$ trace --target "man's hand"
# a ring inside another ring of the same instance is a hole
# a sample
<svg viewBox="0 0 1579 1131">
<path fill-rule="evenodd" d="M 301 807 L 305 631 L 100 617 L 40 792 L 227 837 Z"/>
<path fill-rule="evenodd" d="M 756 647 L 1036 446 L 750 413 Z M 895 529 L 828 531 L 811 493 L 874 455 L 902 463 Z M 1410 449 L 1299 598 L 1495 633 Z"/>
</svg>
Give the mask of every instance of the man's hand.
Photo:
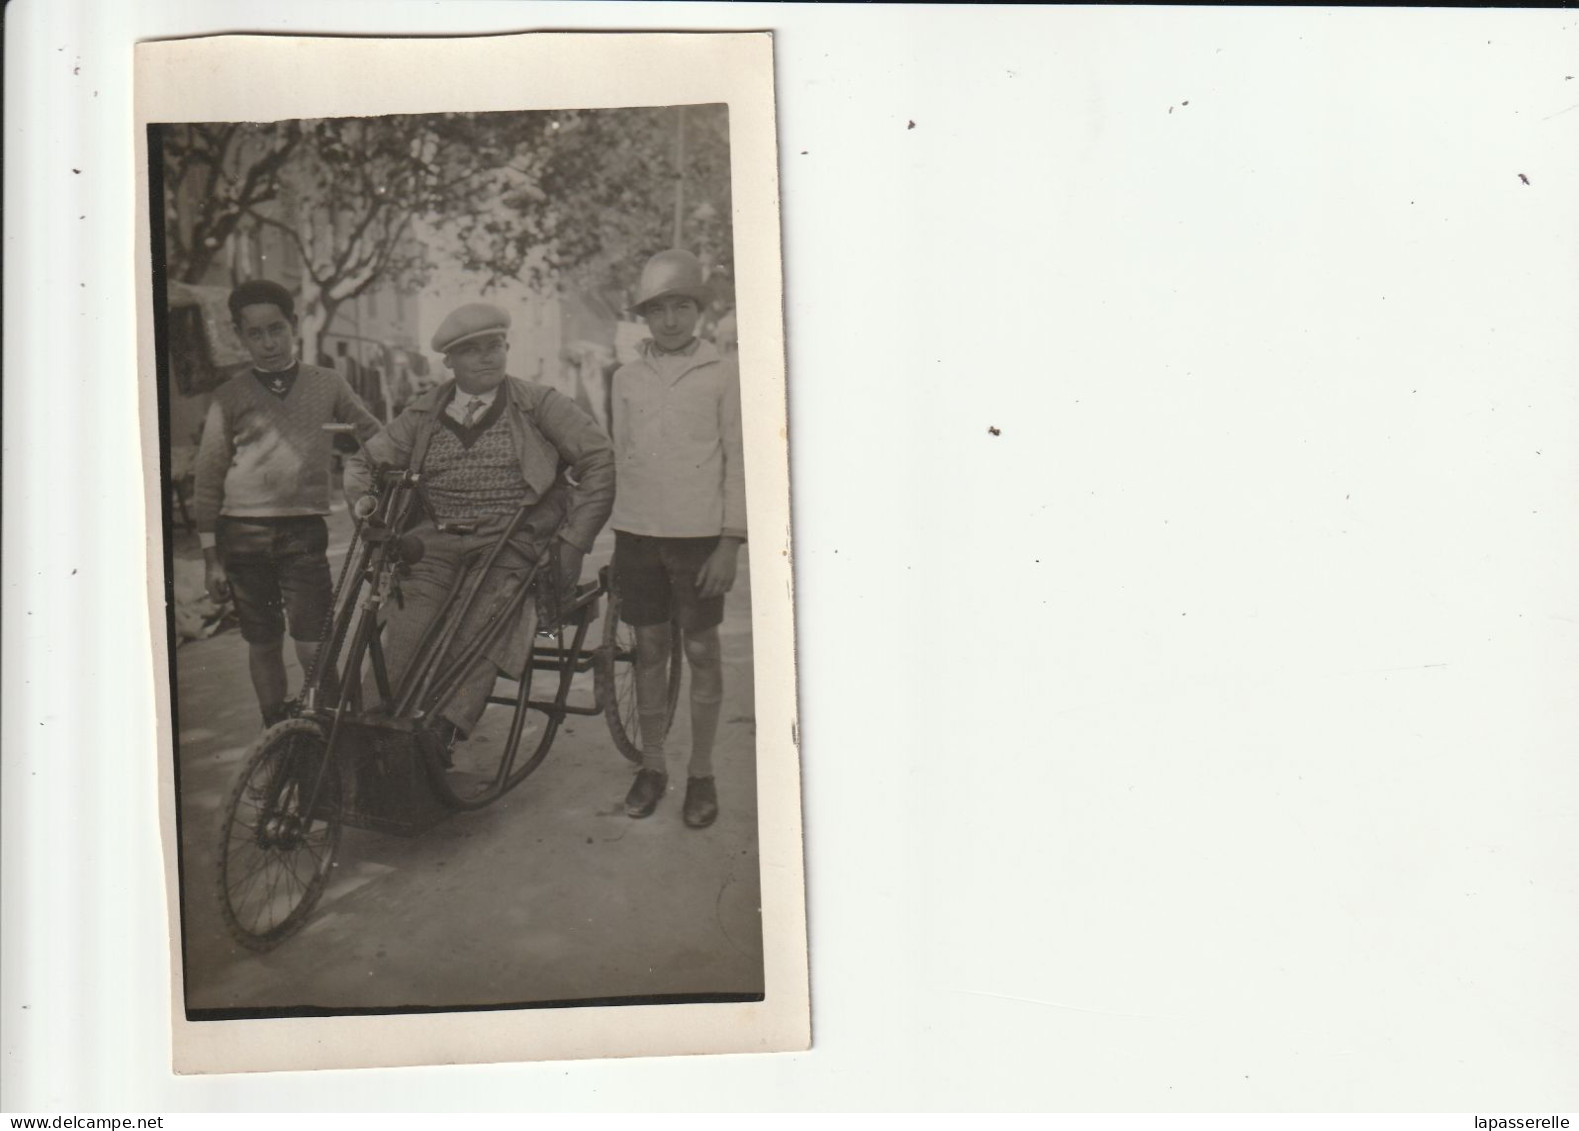
<svg viewBox="0 0 1579 1131">
<path fill-rule="evenodd" d="M 733 587 L 737 569 L 737 555 L 741 539 L 724 535 L 699 571 L 697 580 L 698 596 L 703 599 L 722 596 Z"/>
<path fill-rule="evenodd" d="M 205 586 L 208 594 L 214 601 L 224 601 L 229 599 L 231 592 L 225 568 L 216 555 L 206 555 L 205 566 Z"/>
<path fill-rule="evenodd" d="M 558 596 L 560 609 L 563 609 L 574 597 L 583 564 L 584 552 L 561 538 L 559 542 L 558 561 L 560 589 Z"/>
</svg>

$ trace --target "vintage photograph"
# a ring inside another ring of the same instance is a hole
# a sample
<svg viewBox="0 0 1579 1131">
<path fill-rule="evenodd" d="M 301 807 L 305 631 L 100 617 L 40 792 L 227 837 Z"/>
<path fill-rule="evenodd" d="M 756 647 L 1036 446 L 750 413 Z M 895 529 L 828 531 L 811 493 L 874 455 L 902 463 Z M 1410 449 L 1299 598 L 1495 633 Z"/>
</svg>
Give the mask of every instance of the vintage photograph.
<svg viewBox="0 0 1579 1131">
<path fill-rule="evenodd" d="M 682 104 L 147 123 L 150 276 L 157 385 L 182 1010 L 187 1021 L 749 1002 L 766 998 L 750 520 L 738 326 L 730 105 Z"/>
</svg>

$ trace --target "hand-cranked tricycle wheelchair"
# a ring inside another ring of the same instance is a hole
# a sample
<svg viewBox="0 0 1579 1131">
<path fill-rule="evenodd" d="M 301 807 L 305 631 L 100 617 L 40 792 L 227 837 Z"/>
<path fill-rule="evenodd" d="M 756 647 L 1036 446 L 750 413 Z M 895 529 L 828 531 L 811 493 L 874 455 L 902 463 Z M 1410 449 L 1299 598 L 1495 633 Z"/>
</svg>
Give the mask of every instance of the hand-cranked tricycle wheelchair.
<svg viewBox="0 0 1579 1131">
<path fill-rule="evenodd" d="M 482 808 L 521 783 L 544 759 L 565 716 L 604 714 L 617 749 L 630 761 L 640 762 L 634 678 L 634 632 L 621 622 L 618 582 L 608 566 L 565 601 L 551 553 L 542 553 L 474 637 L 455 639 L 497 557 L 527 513 L 520 510 L 479 566 L 461 576 L 398 683 L 392 685 L 381 645 L 381 610 L 400 598 L 401 578 L 424 551 L 419 540 L 404 532 L 426 498 L 419 472 L 375 466 L 375 487 L 345 556 L 324 638 L 291 717 L 267 729 L 250 749 L 228 800 L 220 835 L 217 888 L 224 921 L 238 942 L 260 952 L 276 946 L 302 926 L 329 882 L 343 824 L 402 835 L 418 834 L 452 811 Z M 489 695 L 488 703 L 514 708 L 507 736 L 495 752 L 470 742 L 464 764 L 454 765 L 434 726 L 465 673 L 526 610 L 529 600 L 538 603 L 538 630 L 512 695 Z M 667 705 L 671 720 L 681 687 L 680 634 L 675 633 L 668 668 Z M 592 704 L 570 702 L 573 679 L 591 669 L 595 677 Z M 601 644 L 588 648 L 586 639 L 605 596 Z M 543 699 L 530 695 L 536 672 L 555 682 Z M 364 665 L 370 670 L 370 689 L 364 690 Z"/>
</svg>

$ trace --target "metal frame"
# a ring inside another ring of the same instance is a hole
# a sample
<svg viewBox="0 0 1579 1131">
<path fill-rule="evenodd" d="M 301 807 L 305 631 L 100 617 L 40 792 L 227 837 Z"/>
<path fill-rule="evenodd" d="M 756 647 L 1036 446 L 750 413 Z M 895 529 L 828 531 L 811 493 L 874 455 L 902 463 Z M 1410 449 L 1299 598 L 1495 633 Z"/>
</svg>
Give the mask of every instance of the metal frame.
<svg viewBox="0 0 1579 1131">
<path fill-rule="evenodd" d="M 595 679 L 591 706 L 568 701 L 573 677 L 591 671 L 603 675 L 614 656 L 604 644 L 588 647 L 587 634 L 598 621 L 598 600 L 610 591 L 612 571 L 601 569 L 597 580 L 580 586 L 553 626 L 538 630 L 513 697 L 489 694 L 486 702 L 514 708 L 498 765 L 471 780 L 482 783 L 477 793 L 464 794 L 448 776 L 438 746 L 426 737 L 467 672 L 534 598 L 551 563 L 552 538 L 480 629 L 447 656 L 481 594 L 486 577 L 525 520 L 528 508 L 520 508 L 476 568 L 461 574 L 423 634 L 406 674 L 392 687 L 381 640 L 381 613 L 386 602 L 397 599 L 404 568 L 421 547 L 404 533 L 418 507 L 432 517 L 419 472 L 375 465 L 375 506 L 358 523 L 339 576 L 316 660 L 305 677 L 296 718 L 279 727 L 311 722 L 322 736 L 322 757 L 270 785 L 265 810 L 281 809 L 288 788 L 295 788 L 298 804 L 286 816 L 304 815 L 304 828 L 324 819 L 337 831 L 343 823 L 407 836 L 424 830 L 449 812 L 485 807 L 519 784 L 545 759 L 562 720 L 569 715 L 590 716 L 606 712 L 604 679 Z M 306 891 L 285 918 L 262 934 L 236 919 L 231 890 L 223 879 L 230 841 L 222 839 L 220 896 L 228 928 L 244 946 L 269 950 L 302 925 L 322 891 Z M 527 713 L 535 709 L 546 717 L 534 751 L 520 760 Z M 552 698 L 532 698 L 532 684 L 535 672 L 558 673 Z M 234 791 L 220 835 L 229 838 L 245 776 Z M 364 703 L 363 666 L 370 665 L 376 704 Z M 246 765 L 280 736 L 267 730 Z M 350 432 L 349 425 L 328 425 L 329 432 Z M 633 652 L 616 657 L 633 663 Z"/>
<path fill-rule="evenodd" d="M 325 755 L 308 801 L 317 804 L 324 773 L 341 758 L 340 743 L 344 721 L 365 728 L 412 733 L 440 715 L 477 659 L 510 627 L 537 589 L 547 561 L 544 554 L 499 604 L 494 614 L 456 656 L 446 658 L 463 623 L 475 607 L 490 571 L 525 519 L 528 507 L 519 509 L 479 566 L 462 574 L 430 622 L 399 686 L 392 686 L 381 645 L 379 614 L 385 602 L 398 598 L 399 575 L 410 547 L 401 535 L 417 506 L 431 514 L 418 472 L 380 467 L 376 472 L 378 508 L 360 522 L 335 594 L 332 629 L 313 672 L 309 672 L 302 692 L 302 714 L 326 724 Z M 595 667 L 598 652 L 585 646 L 597 600 L 607 591 L 608 571 L 601 571 L 598 581 L 582 586 L 566 611 L 552 646 L 535 641 L 515 697 L 489 695 L 486 702 L 515 708 L 495 779 L 485 795 L 463 802 L 447 797 L 452 807 L 477 808 L 492 802 L 525 779 L 514 776 L 527 713 L 534 708 L 550 716 L 555 725 L 566 715 L 601 715 L 605 706 L 595 688 L 591 706 L 568 702 L 572 678 Z M 552 700 L 530 698 L 534 671 L 558 671 L 558 685 Z M 363 701 L 361 676 L 364 660 L 370 664 L 380 703 L 370 712 Z M 333 705 L 321 703 L 322 672 L 335 671 L 340 689 Z M 563 631 L 568 624 L 576 629 L 567 648 Z"/>
</svg>

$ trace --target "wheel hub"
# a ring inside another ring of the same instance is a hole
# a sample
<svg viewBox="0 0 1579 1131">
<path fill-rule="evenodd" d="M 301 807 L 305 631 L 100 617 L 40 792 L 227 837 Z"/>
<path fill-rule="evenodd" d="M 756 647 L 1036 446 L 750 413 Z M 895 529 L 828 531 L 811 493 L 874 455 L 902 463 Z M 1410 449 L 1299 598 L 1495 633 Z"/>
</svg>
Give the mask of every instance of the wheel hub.
<svg viewBox="0 0 1579 1131">
<path fill-rule="evenodd" d="M 268 849 L 292 850 L 300 846 L 302 839 L 302 823 L 298 815 L 287 813 L 277 813 L 269 816 L 259 824 L 257 839 L 259 846 Z"/>
</svg>

